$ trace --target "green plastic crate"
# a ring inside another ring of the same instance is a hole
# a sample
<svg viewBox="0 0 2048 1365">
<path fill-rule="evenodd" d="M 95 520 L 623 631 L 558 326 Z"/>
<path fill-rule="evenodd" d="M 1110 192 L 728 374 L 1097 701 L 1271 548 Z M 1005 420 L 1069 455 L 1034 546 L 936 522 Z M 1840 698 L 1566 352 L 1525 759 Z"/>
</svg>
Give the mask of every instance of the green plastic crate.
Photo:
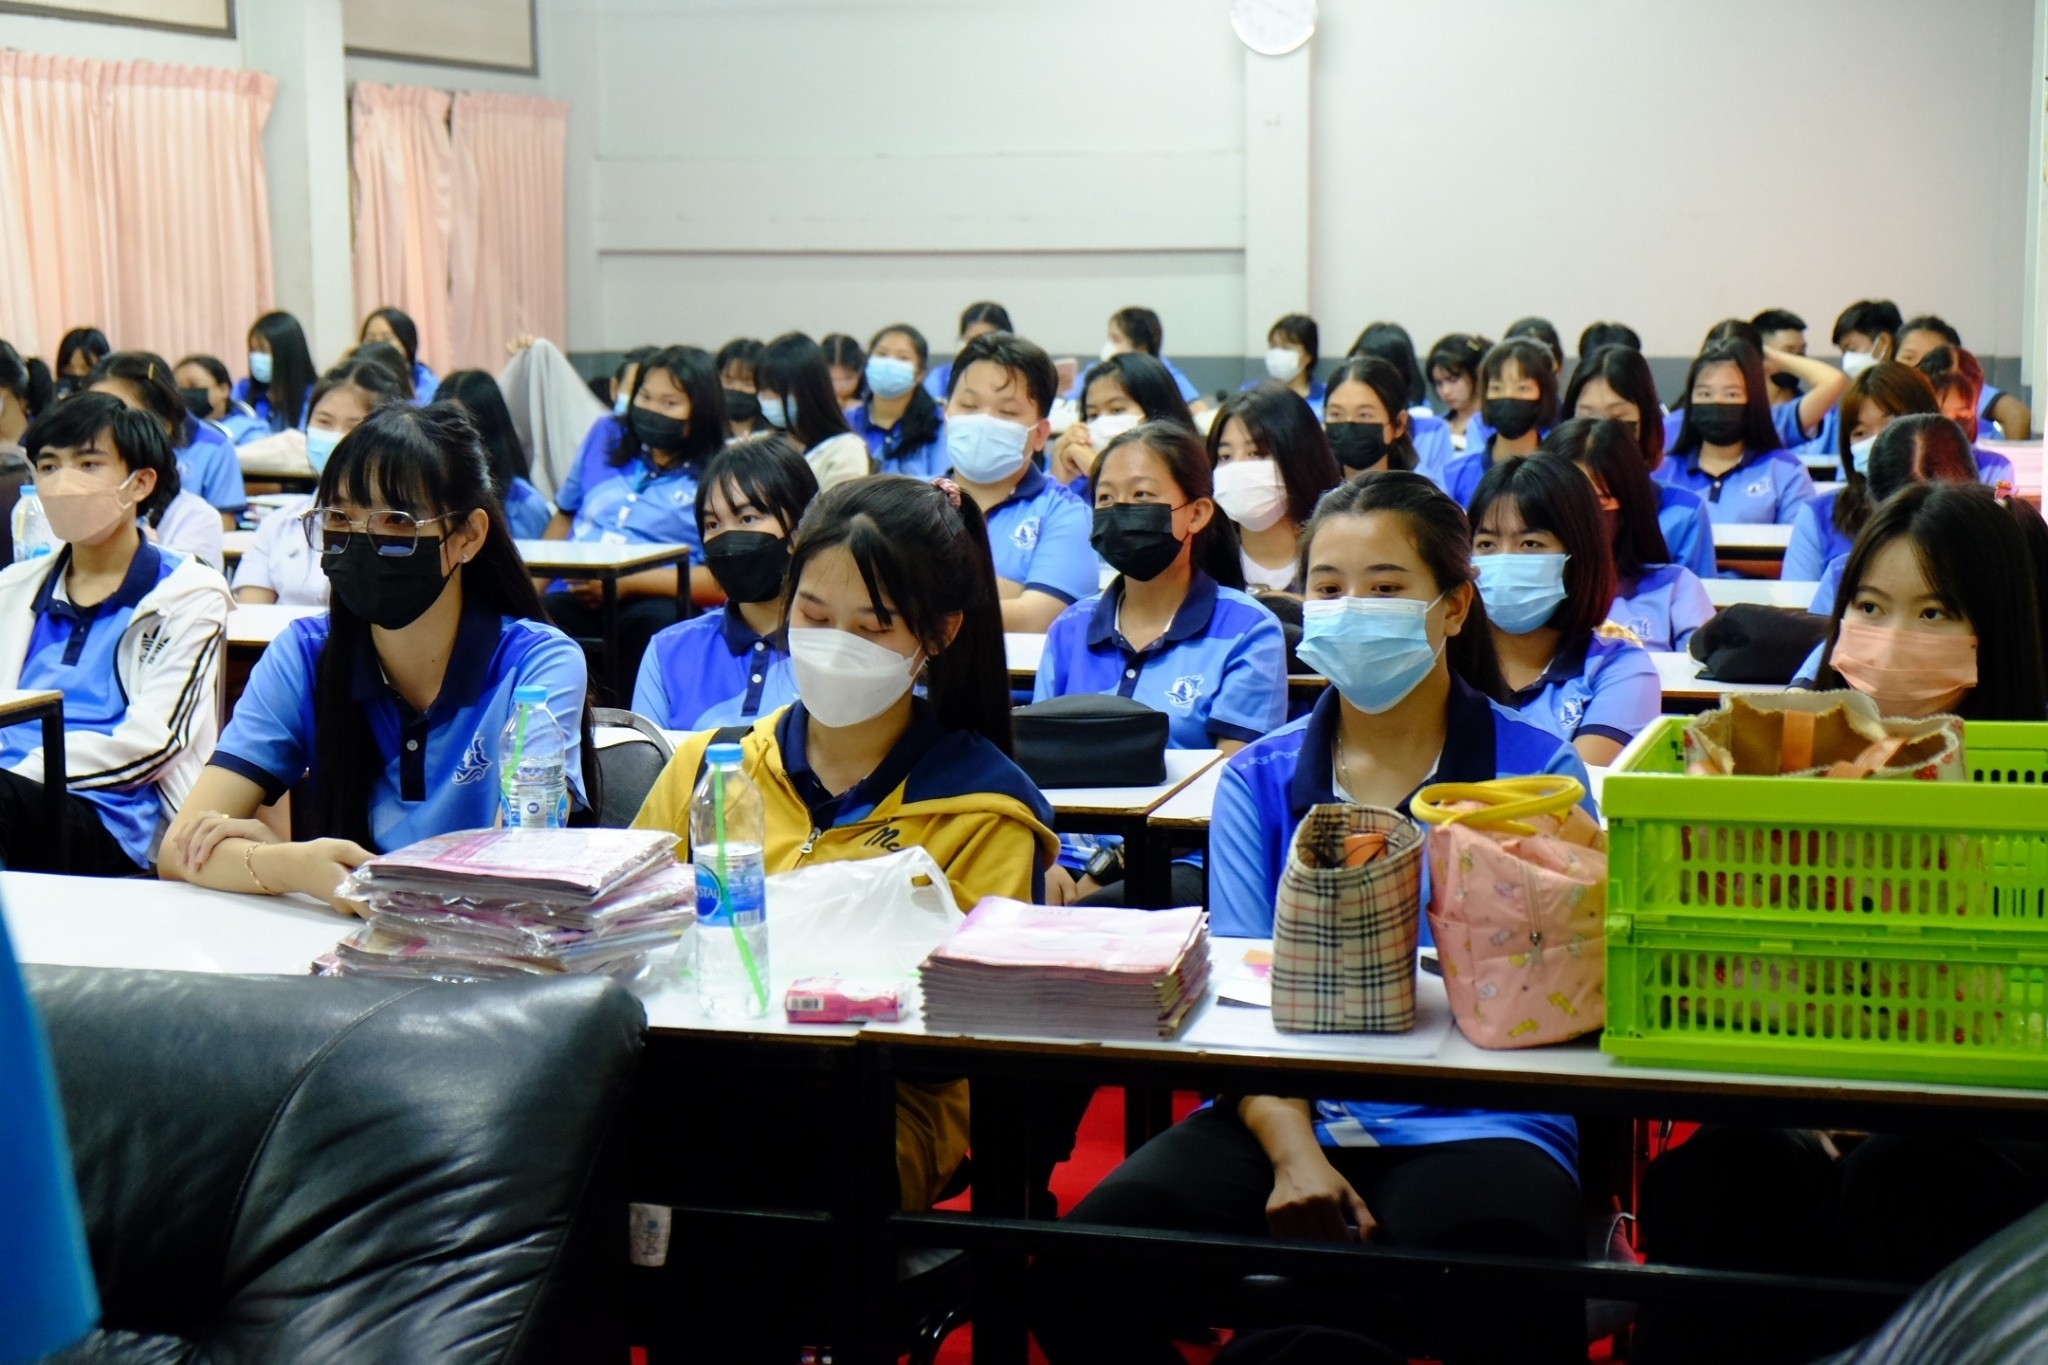
<svg viewBox="0 0 2048 1365">
<path fill-rule="evenodd" d="M 1627 1061 L 1729 1070 L 2048 1087 L 2048 724 L 1969 723 L 1965 737 L 1967 783 L 1859 782 L 1781 778 L 1688 777 L 1683 772 L 1683 717 L 1658 720 L 1606 780 L 1601 801 L 1611 829 L 1607 950 L 1609 1010 L 1602 1048 Z"/>
</svg>

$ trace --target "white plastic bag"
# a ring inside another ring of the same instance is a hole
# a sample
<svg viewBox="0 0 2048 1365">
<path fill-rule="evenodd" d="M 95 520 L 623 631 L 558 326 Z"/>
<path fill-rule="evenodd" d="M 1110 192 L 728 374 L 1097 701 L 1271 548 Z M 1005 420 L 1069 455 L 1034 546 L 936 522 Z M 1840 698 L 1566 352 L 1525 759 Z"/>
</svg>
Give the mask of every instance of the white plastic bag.
<svg viewBox="0 0 2048 1365">
<path fill-rule="evenodd" d="M 767 911 L 775 974 L 783 981 L 832 976 L 888 988 L 909 982 L 917 966 L 964 920 L 943 870 L 924 848 L 912 847 L 878 858 L 823 863 L 766 878 Z"/>
</svg>

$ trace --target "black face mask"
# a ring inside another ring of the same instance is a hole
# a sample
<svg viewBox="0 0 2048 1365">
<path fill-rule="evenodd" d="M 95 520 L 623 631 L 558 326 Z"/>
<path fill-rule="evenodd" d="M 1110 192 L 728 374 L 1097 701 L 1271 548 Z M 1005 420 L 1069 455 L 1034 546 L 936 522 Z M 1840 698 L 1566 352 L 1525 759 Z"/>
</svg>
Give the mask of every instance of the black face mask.
<svg viewBox="0 0 2048 1365">
<path fill-rule="evenodd" d="M 1502 437 L 1511 440 L 1519 439 L 1535 427 L 1538 414 L 1538 401 L 1529 399 L 1499 398 L 1485 400 L 1482 405 L 1482 416 L 1488 427 Z"/>
<path fill-rule="evenodd" d="M 705 542 L 703 552 L 706 564 L 729 600 L 736 603 L 756 603 L 772 601 L 780 596 L 790 555 L 787 538 L 764 532 L 737 530 L 723 533 Z"/>
<path fill-rule="evenodd" d="M 352 535 L 340 555 L 322 558 L 332 594 L 348 611 L 386 630 L 398 630 L 413 623 L 438 601 L 449 577 L 440 571 L 442 538 L 421 536 L 411 555 L 400 557 L 381 556 L 366 536 Z"/>
<path fill-rule="evenodd" d="M 729 418 L 734 422 L 757 423 L 762 418 L 757 394 L 728 388 L 723 391 Z"/>
<path fill-rule="evenodd" d="M 1380 423 L 1336 422 L 1328 425 L 1326 434 L 1339 463 L 1348 471 L 1356 472 L 1368 469 L 1386 456 L 1385 425 Z"/>
<path fill-rule="evenodd" d="M 1780 371 L 1770 377 L 1773 385 L 1791 395 L 1796 395 L 1800 387 L 1800 380 L 1791 373 Z"/>
<path fill-rule="evenodd" d="M 1176 560 L 1183 542 L 1172 533 L 1173 509 L 1161 503 L 1143 504 L 1118 504 L 1095 509 L 1090 543 L 1099 555 L 1121 574 L 1138 581 L 1151 581 Z"/>
<path fill-rule="evenodd" d="M 1688 405 L 1687 418 L 1705 444 L 1723 446 L 1738 444 L 1743 439 L 1746 405 L 1731 403 L 1695 403 Z"/>
<path fill-rule="evenodd" d="M 682 421 L 639 406 L 629 407 L 628 420 L 633 434 L 644 448 L 674 453 L 680 451 L 687 432 L 687 425 Z"/>
<path fill-rule="evenodd" d="M 210 391 L 203 388 L 180 388 L 179 392 L 189 412 L 197 418 L 206 419 L 211 415 L 212 403 Z"/>
</svg>

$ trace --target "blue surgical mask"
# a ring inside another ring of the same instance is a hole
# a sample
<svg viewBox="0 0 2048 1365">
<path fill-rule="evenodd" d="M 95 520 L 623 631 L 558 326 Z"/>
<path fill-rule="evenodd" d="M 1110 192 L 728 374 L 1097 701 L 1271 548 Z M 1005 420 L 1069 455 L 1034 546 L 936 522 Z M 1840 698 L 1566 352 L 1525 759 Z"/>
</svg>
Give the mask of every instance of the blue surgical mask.
<svg viewBox="0 0 2048 1365">
<path fill-rule="evenodd" d="M 1031 431 L 1026 426 L 988 414 L 976 413 L 949 417 L 945 425 L 948 456 L 955 474 L 969 482 L 984 485 L 999 483 L 1018 473 L 1027 459 L 1025 448 Z"/>
<path fill-rule="evenodd" d="M 1478 586 L 1490 622 L 1513 635 L 1526 634 L 1544 625 L 1567 596 L 1562 577 L 1568 556 L 1560 554 L 1495 553 L 1475 556 Z"/>
<path fill-rule="evenodd" d="M 776 395 L 763 393 L 756 395 L 762 418 L 769 426 L 778 430 L 787 430 L 795 421 L 795 402 L 793 398 L 787 401 Z"/>
<path fill-rule="evenodd" d="M 916 382 L 916 367 L 909 362 L 893 357 L 871 354 L 866 361 L 865 374 L 867 385 L 873 395 L 886 399 L 893 399 L 909 392 Z"/>
<path fill-rule="evenodd" d="M 1428 602 L 1415 599 L 1347 597 L 1309 600 L 1303 604 L 1303 633 L 1297 655 L 1327 678 L 1349 705 L 1370 715 L 1385 712 L 1407 697 L 1434 666 L 1443 646 L 1430 644 L 1426 619 L 1440 597 Z"/>
<path fill-rule="evenodd" d="M 267 352 L 250 352 L 248 359 L 249 376 L 256 383 L 267 384 L 271 381 L 274 371 L 274 356 Z"/>
<path fill-rule="evenodd" d="M 309 428 L 306 432 L 306 453 L 315 475 L 321 474 L 344 434 L 331 429 Z"/>
<path fill-rule="evenodd" d="M 1869 461 L 1876 437 L 1872 436 L 1850 443 L 1850 453 L 1852 466 L 1855 472 L 1867 478 L 1869 473 Z"/>
</svg>

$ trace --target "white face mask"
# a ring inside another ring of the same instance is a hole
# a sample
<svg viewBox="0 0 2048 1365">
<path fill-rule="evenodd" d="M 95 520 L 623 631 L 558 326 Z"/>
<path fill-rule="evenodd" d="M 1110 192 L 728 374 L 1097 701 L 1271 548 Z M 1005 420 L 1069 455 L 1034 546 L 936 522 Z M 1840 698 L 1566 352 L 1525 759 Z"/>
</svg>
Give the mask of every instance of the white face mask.
<svg viewBox="0 0 2048 1365">
<path fill-rule="evenodd" d="M 1270 378 L 1283 383 L 1290 382 L 1300 373 L 1303 356 L 1291 347 L 1274 347 L 1265 352 L 1265 368 Z"/>
<path fill-rule="evenodd" d="M 1102 362 L 1106 363 L 1122 353 L 1114 341 L 1105 341 L 1099 353 L 1099 357 Z"/>
<path fill-rule="evenodd" d="M 1263 531 L 1277 522 L 1287 510 L 1288 494 L 1276 463 L 1269 459 L 1235 460 L 1219 466 L 1214 473 L 1213 495 L 1216 502 L 1235 523 L 1249 531 Z"/>
<path fill-rule="evenodd" d="M 1026 449 L 1030 436 L 1030 427 L 989 414 L 973 413 L 948 417 L 945 428 L 948 455 L 955 474 L 967 482 L 986 485 L 999 483 L 1017 474 L 1029 458 Z"/>
<path fill-rule="evenodd" d="M 1842 353 L 1841 366 L 1846 374 L 1853 378 L 1878 363 L 1877 359 L 1869 352 L 1850 351 Z"/>
<path fill-rule="evenodd" d="M 1126 412 L 1114 414 L 1103 414 L 1089 420 L 1085 424 L 1092 448 L 1102 451 L 1116 436 L 1133 429 L 1143 421 L 1142 414 Z"/>
<path fill-rule="evenodd" d="M 809 714 L 829 728 L 843 728 L 869 720 L 885 711 L 908 691 L 922 662 L 922 653 L 908 658 L 853 633 L 832 628 L 792 627 L 788 632 L 788 642 L 798 694 Z"/>
</svg>

